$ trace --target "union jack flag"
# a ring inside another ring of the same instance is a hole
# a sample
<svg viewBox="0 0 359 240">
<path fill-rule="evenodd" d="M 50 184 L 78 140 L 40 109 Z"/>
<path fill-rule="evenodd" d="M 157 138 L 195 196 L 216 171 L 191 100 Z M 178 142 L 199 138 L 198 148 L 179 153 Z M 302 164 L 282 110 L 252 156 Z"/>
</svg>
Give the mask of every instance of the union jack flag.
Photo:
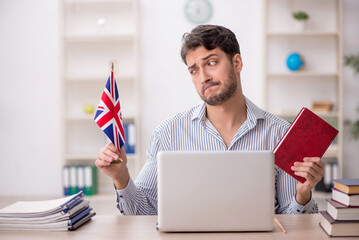
<svg viewBox="0 0 359 240">
<path fill-rule="evenodd" d="M 121 109 L 120 104 L 118 91 L 116 82 L 113 76 L 113 72 L 112 70 L 107 82 L 98 107 L 94 119 L 97 124 L 103 131 L 117 148 L 118 150 L 124 145 L 125 141 L 124 129 L 123 126 Z"/>
</svg>

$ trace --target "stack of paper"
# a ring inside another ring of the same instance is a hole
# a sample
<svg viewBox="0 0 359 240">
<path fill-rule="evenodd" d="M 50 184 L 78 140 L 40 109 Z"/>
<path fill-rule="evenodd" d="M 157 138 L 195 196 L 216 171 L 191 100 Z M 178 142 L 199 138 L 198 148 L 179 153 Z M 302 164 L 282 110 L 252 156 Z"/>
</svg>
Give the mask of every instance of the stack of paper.
<svg viewBox="0 0 359 240">
<path fill-rule="evenodd" d="M 19 201 L 0 210 L 0 230 L 31 230 L 54 231 L 63 231 L 74 230 L 88 221 L 96 214 L 90 206 L 89 201 L 85 200 L 82 191 L 78 193 L 64 198 L 44 201 Z"/>
</svg>

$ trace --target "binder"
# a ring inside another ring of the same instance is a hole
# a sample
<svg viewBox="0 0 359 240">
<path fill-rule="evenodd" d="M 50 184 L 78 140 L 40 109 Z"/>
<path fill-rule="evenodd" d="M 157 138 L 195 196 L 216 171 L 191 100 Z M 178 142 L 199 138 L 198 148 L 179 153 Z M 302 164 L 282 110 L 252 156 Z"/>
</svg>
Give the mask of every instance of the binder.
<svg viewBox="0 0 359 240">
<path fill-rule="evenodd" d="M 127 154 L 133 154 L 135 153 L 136 135 L 136 131 L 135 124 L 133 123 L 128 123 L 123 125 L 124 129 L 125 139 L 126 139 L 124 147 Z"/>
<path fill-rule="evenodd" d="M 63 167 L 63 184 L 64 194 L 65 196 L 69 196 L 70 194 L 70 174 L 69 165 L 68 167 L 67 165 Z"/>
<path fill-rule="evenodd" d="M 332 163 L 325 163 L 324 166 L 324 183 L 326 186 L 330 186 L 332 182 Z"/>
<path fill-rule="evenodd" d="M 89 205 L 89 201 L 84 200 L 82 191 L 79 193 L 59 199 L 40 201 L 19 201 L 4 208 L 0 209 L 0 230 L 11 230 L 15 231 L 24 230 L 51 231 L 64 231 L 73 230 L 79 227 L 92 218 L 96 213 L 91 211 L 93 210 Z M 72 169 L 77 169 L 74 165 Z"/>
<path fill-rule="evenodd" d="M 129 152 L 128 139 L 128 124 L 126 123 L 124 124 L 123 125 L 125 140 L 125 142 L 123 147 L 125 150 L 127 154 L 131 152 Z"/>
<path fill-rule="evenodd" d="M 70 187 L 69 191 L 70 195 L 76 194 L 78 192 L 77 183 L 77 170 L 76 166 L 72 165 L 69 167 L 70 171 Z"/>
<path fill-rule="evenodd" d="M 127 153 L 131 153 L 134 154 L 135 152 L 136 136 L 136 130 L 135 125 L 134 123 L 130 123 L 129 125 L 128 123 L 128 141 L 127 139 L 128 144 L 128 148 L 129 152 Z"/>
<path fill-rule="evenodd" d="M 84 166 L 80 165 L 81 166 L 77 166 L 77 185 L 78 191 L 84 191 Z"/>
<path fill-rule="evenodd" d="M 92 195 L 97 194 L 97 170 L 95 166 L 90 165 L 86 165 L 85 167 L 84 165 L 84 194 L 89 196 Z"/>
</svg>

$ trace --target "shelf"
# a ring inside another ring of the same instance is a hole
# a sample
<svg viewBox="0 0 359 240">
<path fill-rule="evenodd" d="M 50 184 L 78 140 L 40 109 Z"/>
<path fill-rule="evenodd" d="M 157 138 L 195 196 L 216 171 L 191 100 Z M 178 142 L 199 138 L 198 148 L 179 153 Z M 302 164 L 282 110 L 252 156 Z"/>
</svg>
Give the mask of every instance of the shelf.
<svg viewBox="0 0 359 240">
<path fill-rule="evenodd" d="M 88 115 L 67 115 L 65 118 L 66 120 L 71 121 L 94 121 L 94 114 Z M 130 116 L 123 118 L 123 122 L 134 122 L 135 117 L 133 116 Z"/>
<path fill-rule="evenodd" d="M 137 0 L 65 0 L 63 8 L 64 8 L 64 30 L 62 36 L 65 43 L 72 42 L 76 43 L 91 42 L 102 42 L 130 40 L 138 39 L 135 35 L 137 32 Z"/>
<path fill-rule="evenodd" d="M 307 31 L 309 32 L 303 31 L 305 32 L 268 32 L 267 35 L 269 37 L 336 37 L 340 34 L 337 32 L 323 32 Z"/>
<path fill-rule="evenodd" d="M 275 115 L 282 118 L 291 118 L 295 117 L 298 113 L 299 112 L 289 111 L 272 111 L 274 115 Z M 332 112 L 314 112 L 314 113 L 323 118 L 335 118 L 339 117 L 339 113 L 335 111 L 330 111 Z"/>
<path fill-rule="evenodd" d="M 100 84 L 104 84 L 107 82 L 107 78 L 103 76 L 90 76 L 86 77 L 80 76 L 67 76 L 69 77 L 65 77 L 65 80 L 70 83 L 86 83 L 90 84 L 92 83 L 97 84 L 102 83 Z M 130 82 L 135 80 L 136 76 L 126 75 L 128 76 L 123 75 L 125 76 L 115 76 L 116 81 L 119 82 Z"/>
<path fill-rule="evenodd" d="M 83 162 L 94 161 L 97 159 L 97 154 L 99 153 L 93 153 L 91 154 L 67 154 L 65 155 L 65 159 L 69 161 L 79 161 Z M 137 155 L 135 154 L 127 154 L 127 159 L 129 160 L 136 159 L 137 157 Z"/>
<path fill-rule="evenodd" d="M 130 0 L 65 0 L 64 3 L 67 4 L 88 4 L 92 3 L 99 4 L 103 4 L 110 3 L 108 4 L 121 3 L 131 3 L 134 1 Z"/>
<path fill-rule="evenodd" d="M 330 146 L 325 153 L 323 157 L 324 158 L 334 158 L 338 157 L 339 151 L 339 150 L 338 146 L 334 145 L 332 146 Z"/>
<path fill-rule="evenodd" d="M 136 65 L 137 60 L 136 53 L 137 52 L 136 41 L 111 42 L 104 42 L 98 43 L 89 41 L 85 42 L 72 44 L 64 44 L 65 49 L 64 54 L 64 58 L 66 61 L 64 67 L 64 77 L 72 79 L 83 79 L 88 77 L 92 78 L 107 80 L 109 75 L 110 63 L 115 62 L 115 77 L 128 76 L 135 77 L 137 72 L 136 70 L 137 64 Z"/>
<path fill-rule="evenodd" d="M 108 35 L 100 35 L 102 34 L 96 35 L 72 35 L 64 36 L 64 41 L 68 42 L 69 43 L 86 43 L 107 42 L 126 41 L 132 41 L 135 39 L 134 34 L 128 34 Z"/>
<path fill-rule="evenodd" d="M 318 0 L 314 1 L 306 0 L 264 0 L 264 15 L 263 20 L 264 32 L 263 36 L 264 40 L 263 88 L 263 104 L 265 109 L 288 122 L 293 122 L 302 107 L 312 108 L 314 102 L 324 100 L 332 103 L 332 111 L 328 112 L 312 111 L 340 132 L 327 150 L 324 156 L 323 163 L 336 163 L 338 167 L 338 176 L 342 177 L 343 158 L 342 154 L 343 140 L 342 81 L 342 0 Z M 289 71 L 287 64 L 288 57 L 292 53 L 299 53 L 305 64 L 297 71 Z M 310 16 L 304 28 L 300 28 L 291 13 L 300 10 L 306 12 Z"/>
<path fill-rule="evenodd" d="M 268 72 L 267 77 L 272 78 L 276 77 L 277 78 L 285 78 L 302 77 L 309 78 L 314 77 L 318 77 L 323 78 L 332 77 L 336 78 L 339 76 L 338 73 L 327 73 L 304 71 L 298 71 L 296 72 L 292 72 L 274 73 L 269 73 Z"/>
<path fill-rule="evenodd" d="M 79 116 L 75 116 L 73 115 L 69 116 L 69 115 L 65 117 L 66 120 L 73 121 L 94 121 L 94 114 L 90 115 L 86 116 L 87 115 Z"/>
<path fill-rule="evenodd" d="M 61 25 L 62 30 L 59 36 L 61 51 L 62 64 L 60 68 L 61 82 L 61 147 L 62 165 L 94 165 L 98 152 L 110 141 L 94 120 L 95 113 L 110 74 L 110 65 L 114 62 L 114 78 L 116 79 L 124 124 L 131 124 L 131 132 L 132 136 L 131 147 L 126 146 L 129 152 L 137 152 L 127 155 L 129 160 L 128 165 L 131 176 L 135 179 L 141 167 L 139 142 L 135 140 L 139 138 L 140 128 L 139 123 L 140 107 L 138 99 L 139 93 L 139 80 L 138 71 L 139 63 L 138 0 L 62 0 L 60 9 Z M 106 193 L 113 192 L 113 186 L 110 178 L 98 170 L 98 189 L 100 193 Z M 84 107 L 88 104 L 94 106 L 94 111 L 91 115 L 84 112 Z M 127 135 L 129 126 L 125 126 Z"/>
</svg>

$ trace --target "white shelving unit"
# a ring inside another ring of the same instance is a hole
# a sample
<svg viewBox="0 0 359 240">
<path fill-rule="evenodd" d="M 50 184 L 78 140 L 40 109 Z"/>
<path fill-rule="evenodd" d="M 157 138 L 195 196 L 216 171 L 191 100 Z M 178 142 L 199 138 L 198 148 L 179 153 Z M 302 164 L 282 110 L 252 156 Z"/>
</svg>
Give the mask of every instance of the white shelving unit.
<svg viewBox="0 0 359 240">
<path fill-rule="evenodd" d="M 63 165 L 70 164 L 94 164 L 98 152 L 107 142 L 107 138 L 94 121 L 94 113 L 88 114 L 83 111 L 85 104 L 90 104 L 97 108 L 101 96 L 109 75 L 111 62 L 115 63 L 115 76 L 119 90 L 121 107 L 124 123 L 134 123 L 136 130 L 136 138 L 138 140 L 140 112 L 139 106 L 138 59 L 138 5 L 137 0 L 63 0 L 61 5 L 62 27 L 61 31 L 62 79 L 61 91 L 62 95 L 61 117 L 62 129 L 62 153 Z M 136 141 L 135 154 L 128 154 L 128 164 L 131 175 L 137 176 L 140 166 L 139 141 Z M 113 186 L 109 178 L 100 172 L 98 178 L 99 194 L 113 192 Z"/>
<path fill-rule="evenodd" d="M 338 177 L 342 177 L 342 145 L 343 139 L 342 98 L 342 32 L 341 28 L 342 16 L 342 0 L 264 0 L 264 78 L 264 105 L 267 110 L 289 121 L 293 119 L 303 106 L 311 108 L 313 100 L 330 100 L 334 106 L 332 111 L 324 113 L 317 112 L 317 114 L 337 128 L 340 132 L 334 142 L 323 157 L 323 162 L 338 162 Z M 288 55 L 294 52 L 300 53 L 304 58 L 305 64 L 303 68 L 298 71 L 290 71 L 286 65 Z M 294 11 L 306 11 L 309 16 L 305 30 L 297 30 L 292 15 Z"/>
</svg>

